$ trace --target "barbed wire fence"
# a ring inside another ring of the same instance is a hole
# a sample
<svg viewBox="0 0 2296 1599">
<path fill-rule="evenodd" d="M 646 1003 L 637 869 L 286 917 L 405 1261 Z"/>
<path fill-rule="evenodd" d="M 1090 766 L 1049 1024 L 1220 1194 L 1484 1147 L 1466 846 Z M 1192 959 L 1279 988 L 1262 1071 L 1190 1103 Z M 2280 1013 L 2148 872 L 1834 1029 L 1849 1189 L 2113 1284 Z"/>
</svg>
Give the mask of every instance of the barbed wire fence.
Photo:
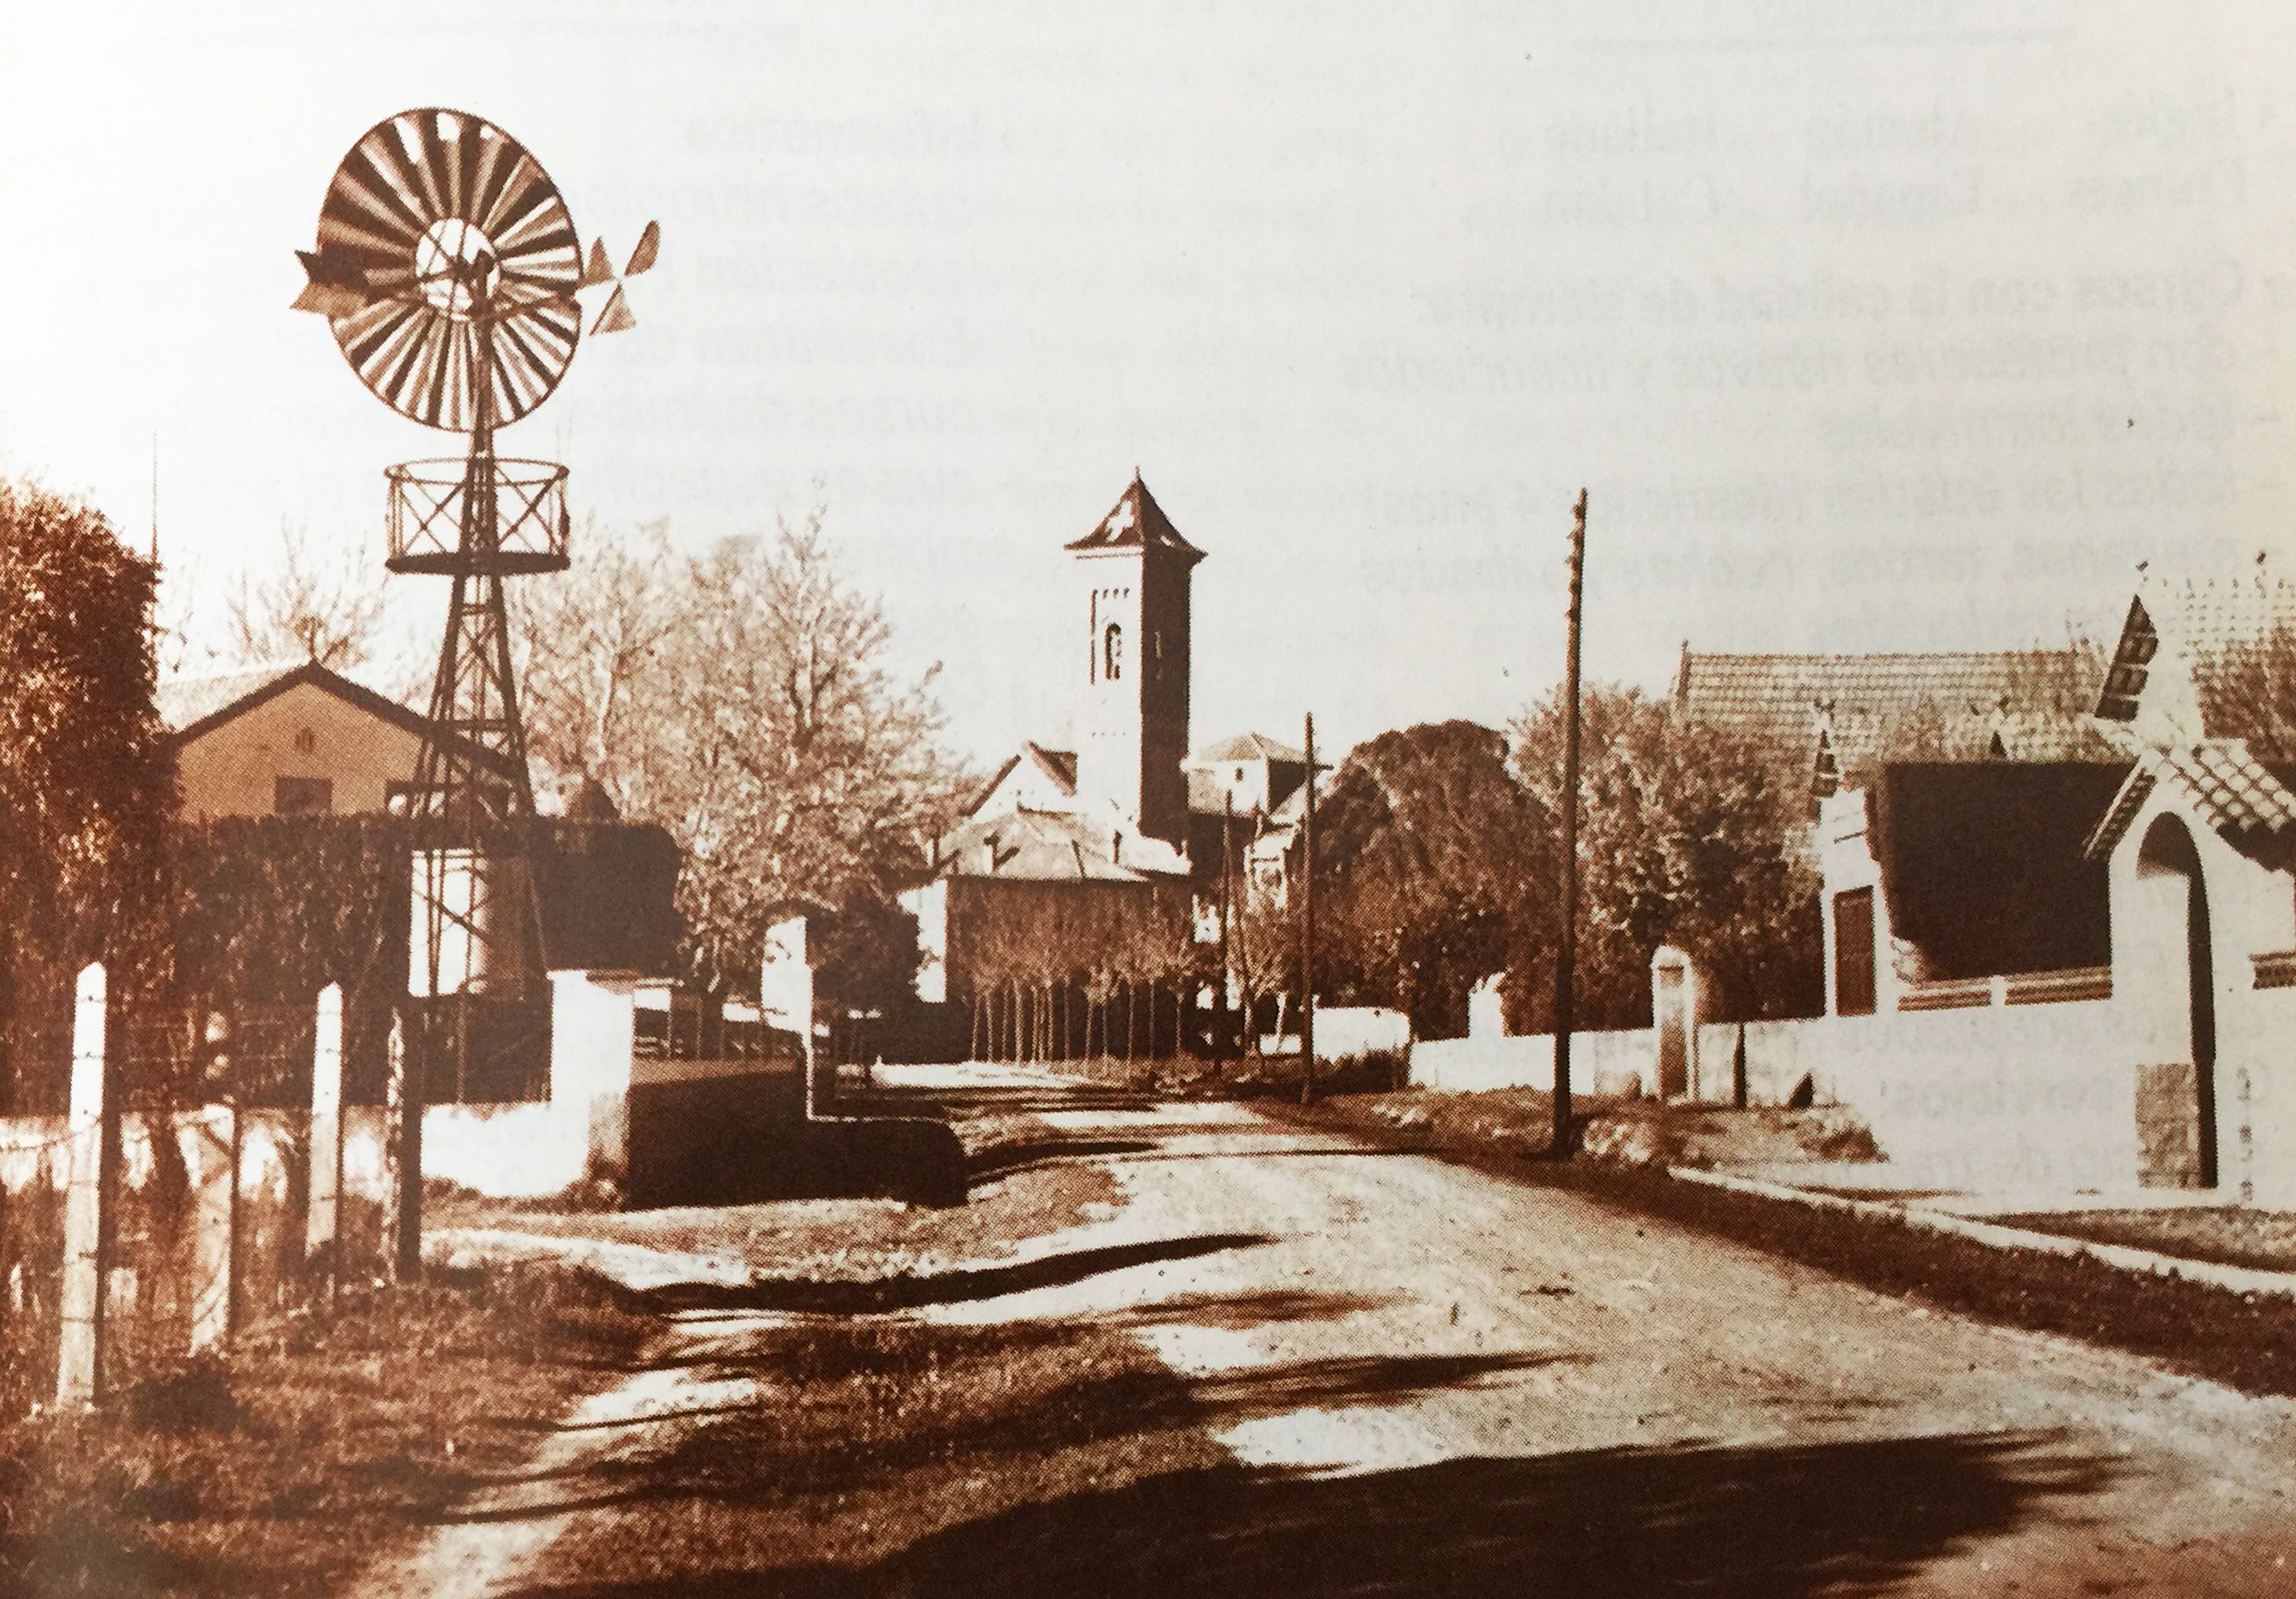
<svg viewBox="0 0 2296 1599">
<path fill-rule="evenodd" d="M 20 1414 L 47 1401 L 91 1398 L 285 1311 L 331 1300 L 340 1276 L 378 1276 L 385 1270 L 393 1154 L 381 1111 L 389 1073 L 348 1068 L 381 1058 L 391 1007 L 319 1001 L 299 1004 L 126 1002 L 102 1006 L 94 1039 L 51 1004 L 20 1007 L 0 1025 L 0 1414 Z M 355 1120 L 376 1156 L 356 1163 L 363 1173 L 383 1172 L 382 1190 L 354 1193 L 341 1150 Z M 83 1185 L 97 1197 L 84 1213 L 69 1201 Z"/>
</svg>

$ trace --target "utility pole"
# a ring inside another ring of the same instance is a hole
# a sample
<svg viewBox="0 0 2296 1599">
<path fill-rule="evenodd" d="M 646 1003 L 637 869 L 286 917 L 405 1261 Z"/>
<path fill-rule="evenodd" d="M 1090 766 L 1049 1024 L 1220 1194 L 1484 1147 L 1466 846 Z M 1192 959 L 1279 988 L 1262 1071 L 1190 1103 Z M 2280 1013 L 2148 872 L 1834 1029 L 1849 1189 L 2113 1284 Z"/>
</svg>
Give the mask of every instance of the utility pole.
<svg viewBox="0 0 2296 1599">
<path fill-rule="evenodd" d="M 1316 1063 L 1314 1037 L 1315 1005 L 1314 985 L 1315 956 L 1314 843 L 1316 766 L 1312 712 L 1304 718 L 1304 738 L 1307 771 L 1301 842 L 1300 1043 L 1302 1063 L 1301 1103 L 1306 1105 L 1313 1101 Z"/>
<path fill-rule="evenodd" d="M 1552 1152 L 1558 1158 L 1569 1158 L 1576 1150 L 1570 1082 L 1578 889 L 1577 840 L 1579 803 L 1581 605 L 1587 496 L 1583 488 L 1576 502 L 1569 549 L 1565 692 L 1565 730 L 1562 832 L 1562 927 L 1555 978 Z"/>
<path fill-rule="evenodd" d="M 1232 910 L 1231 872 L 1234 790 L 1224 791 L 1220 869 L 1218 890 L 1219 941 L 1219 986 L 1213 1052 L 1215 1060 L 1227 1059 L 1226 1029 L 1231 1014 L 1230 986 L 1233 971 L 1230 943 Z"/>
</svg>

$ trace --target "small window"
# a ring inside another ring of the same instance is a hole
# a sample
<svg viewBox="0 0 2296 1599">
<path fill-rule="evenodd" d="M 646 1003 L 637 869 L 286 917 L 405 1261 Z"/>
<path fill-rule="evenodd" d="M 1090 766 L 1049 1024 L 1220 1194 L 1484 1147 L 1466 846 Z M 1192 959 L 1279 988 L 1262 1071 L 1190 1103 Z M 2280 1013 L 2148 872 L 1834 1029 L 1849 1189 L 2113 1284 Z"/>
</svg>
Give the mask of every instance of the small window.
<svg viewBox="0 0 2296 1599">
<path fill-rule="evenodd" d="M 308 755 L 314 753 L 317 746 L 317 736 L 311 728 L 304 727 L 298 731 L 293 739 L 294 748 L 300 753 Z"/>
<path fill-rule="evenodd" d="M 1874 892 L 1870 887 L 1838 892 L 1833 898 L 1835 1004 L 1836 1014 L 1866 1015 L 1874 1013 L 1876 1006 L 1875 927 Z"/>
<path fill-rule="evenodd" d="M 1120 679 L 1122 661 L 1122 634 L 1119 625 L 1111 623 L 1104 630 L 1103 644 L 1103 669 L 1105 679 L 1113 682 Z"/>
<path fill-rule="evenodd" d="M 332 780 L 324 777 L 299 777 L 281 776 L 275 779 L 275 813 L 286 816 L 330 813 L 332 809 Z"/>
</svg>

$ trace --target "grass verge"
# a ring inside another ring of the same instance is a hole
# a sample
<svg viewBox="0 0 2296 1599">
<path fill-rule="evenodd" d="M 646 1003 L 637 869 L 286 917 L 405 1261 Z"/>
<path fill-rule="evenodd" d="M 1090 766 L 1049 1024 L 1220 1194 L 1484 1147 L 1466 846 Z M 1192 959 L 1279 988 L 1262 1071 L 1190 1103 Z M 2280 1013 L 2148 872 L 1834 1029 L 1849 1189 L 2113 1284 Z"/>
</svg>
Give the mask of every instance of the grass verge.
<svg viewBox="0 0 2296 1599">
<path fill-rule="evenodd" d="M 2257 1394 L 2296 1395 L 2296 1302 L 2267 1295 L 2244 1294 L 2182 1279 L 2122 1271 L 2094 1259 L 1997 1249 L 1959 1236 L 1913 1227 L 1892 1218 L 1829 1210 L 1675 1180 L 1658 1167 L 1588 1159 L 1562 1162 L 1479 1139 L 1444 1135 L 1429 1125 L 1400 1128 L 1364 1104 L 1342 1097 L 1292 1116 L 1468 1165 L 1510 1180 L 1570 1192 L 1605 1206 L 1764 1250 L 1887 1294 L 2001 1324 L 2072 1337 L 2142 1356 L 2179 1371 Z"/>
<path fill-rule="evenodd" d="M 477 1473 L 517 1462 L 532 1442 L 516 1418 L 557 1412 L 630 1359 L 660 1324 L 604 1283 L 565 1273 L 531 1269 L 485 1274 L 433 1272 L 420 1284 L 346 1293 L 334 1315 L 301 1316 L 245 1337 L 225 1356 L 199 1358 L 144 1380 L 92 1414 L 42 1414 L 0 1431 L 0 1592 L 76 1599 L 230 1595 L 258 1599 L 321 1594 L 461 1497 Z"/>
</svg>

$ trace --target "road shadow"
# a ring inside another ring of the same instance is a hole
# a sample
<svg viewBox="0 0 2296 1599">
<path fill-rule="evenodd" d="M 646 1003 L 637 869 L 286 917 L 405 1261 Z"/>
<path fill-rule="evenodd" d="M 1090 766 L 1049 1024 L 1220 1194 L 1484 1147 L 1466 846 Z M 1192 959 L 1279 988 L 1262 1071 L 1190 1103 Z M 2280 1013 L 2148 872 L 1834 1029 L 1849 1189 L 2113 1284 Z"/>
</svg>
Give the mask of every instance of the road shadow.
<svg viewBox="0 0 2296 1599">
<path fill-rule="evenodd" d="M 463 1511 L 455 1521 L 482 1521 L 700 1501 L 731 1506 L 776 1505 L 798 1496 L 833 1500 L 957 1457 L 986 1468 L 1021 1470 L 1044 1456 L 1177 1427 L 1225 1424 L 1318 1406 L 1357 1408 L 1407 1403 L 1429 1393 L 1489 1385 L 1516 1373 L 1570 1359 L 1538 1350 L 1308 1360 L 1189 1382 L 1162 1371 L 1095 1372 L 992 1410 L 939 1423 L 921 1417 L 866 1444 L 790 1448 L 788 1420 L 768 1401 L 694 1413 L 709 1424 L 678 1431 L 663 1447 L 611 1459 L 489 1479 L 488 1487 L 554 1484 L 554 1503 Z M 870 1346 L 840 1349 L 787 1346 L 754 1358 L 722 1358 L 706 1364 L 709 1381 L 745 1377 L 792 1392 L 807 1382 L 834 1383 L 861 1375 L 890 1381 L 930 1381 L 992 1367 L 967 1357 L 1055 1348 L 1076 1337 L 1066 1325 L 1041 1322 L 982 1329 L 904 1329 Z"/>
<path fill-rule="evenodd" d="M 1088 1248 L 1002 1265 L 855 1281 L 808 1278 L 756 1279 L 742 1283 L 678 1283 L 640 1292 L 637 1299 L 649 1309 L 663 1312 L 705 1310 L 767 1310 L 827 1316 L 867 1315 L 990 1299 L 1041 1288 L 1070 1285 L 1103 1274 L 1145 1264 L 1181 1260 L 1273 1242 L 1271 1235 L 1256 1233 L 1220 1233 Z"/>
<path fill-rule="evenodd" d="M 1004 1085 L 909 1086 L 885 1084 L 841 1087 L 838 1103 L 861 1115 L 923 1115 L 947 1118 L 996 1114 L 1037 1115 L 1054 1111 L 1151 1111 L 1162 1103 L 1156 1096 L 1090 1083 L 1047 1081 Z"/>
<path fill-rule="evenodd" d="M 1156 1149 L 1156 1144 L 1137 1137 L 1115 1138 L 1091 1135 L 1067 1136 L 1047 1134 L 987 1146 L 970 1154 L 967 1163 L 967 1176 L 972 1185 L 1068 1160 L 1135 1155 Z"/>
<path fill-rule="evenodd" d="M 2075 1514 L 2074 1503 L 2109 1483 L 2112 1467 L 2049 1434 L 1937 1436 L 1817 1444 L 1608 1449 L 1523 1458 L 1478 1457 L 1333 1479 L 1266 1468 L 1226 1467 L 1156 1476 L 1107 1493 L 1076 1495 L 947 1529 L 866 1568 L 721 1568 L 676 1578 L 524 1588 L 519 1599 L 691 1599 L 775 1595 L 797 1599 L 919 1599 L 987 1594 L 1095 1595 L 1111 1599 L 1259 1599 L 1267 1595 L 1323 1599 L 1479 1599 L 1490 1595 L 1750 1599 L 1881 1594 L 1942 1556 L 2038 1521 Z"/>
</svg>

